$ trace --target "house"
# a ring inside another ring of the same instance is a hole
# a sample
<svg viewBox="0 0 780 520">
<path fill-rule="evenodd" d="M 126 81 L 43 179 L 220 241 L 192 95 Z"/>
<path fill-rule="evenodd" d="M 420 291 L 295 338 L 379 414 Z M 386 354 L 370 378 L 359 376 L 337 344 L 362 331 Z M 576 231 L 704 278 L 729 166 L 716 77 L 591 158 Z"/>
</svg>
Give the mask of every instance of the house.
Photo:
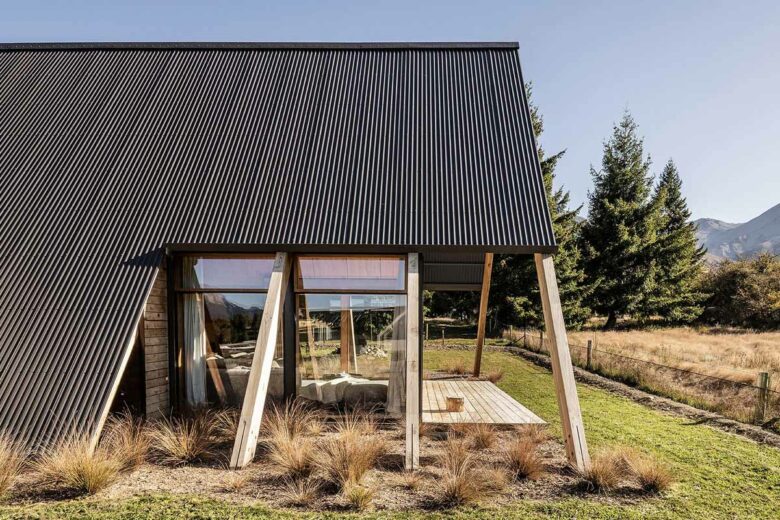
<svg viewBox="0 0 780 520">
<path fill-rule="evenodd" d="M 231 464 L 240 467 L 252 458 L 265 401 L 295 395 L 327 403 L 368 399 L 406 420 L 407 468 L 417 464 L 419 422 L 422 413 L 420 328 L 422 288 L 482 290 L 480 352 L 493 253 L 535 254 L 568 455 L 575 466 L 587 465 L 588 457 L 551 256 L 556 249 L 525 96 L 517 43 L 266 44 L 242 43 L 65 43 L 0 45 L 0 427 L 40 446 L 74 429 L 87 430 L 96 442 L 110 411 L 126 407 L 150 417 L 193 406 L 239 406 L 243 412 Z"/>
</svg>

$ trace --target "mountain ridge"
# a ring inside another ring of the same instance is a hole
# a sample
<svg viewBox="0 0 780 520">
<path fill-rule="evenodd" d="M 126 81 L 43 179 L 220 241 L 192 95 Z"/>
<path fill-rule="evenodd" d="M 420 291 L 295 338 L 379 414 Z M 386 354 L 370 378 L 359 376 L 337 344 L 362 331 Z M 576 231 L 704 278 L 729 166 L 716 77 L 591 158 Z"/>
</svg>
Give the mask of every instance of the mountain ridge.
<svg viewBox="0 0 780 520">
<path fill-rule="evenodd" d="M 756 255 L 765 252 L 780 254 L 780 202 L 746 223 L 730 223 L 711 218 L 701 218 L 693 221 L 697 228 L 696 236 L 699 244 L 707 249 L 707 260 L 711 262 L 727 259 L 733 260 Z"/>
</svg>

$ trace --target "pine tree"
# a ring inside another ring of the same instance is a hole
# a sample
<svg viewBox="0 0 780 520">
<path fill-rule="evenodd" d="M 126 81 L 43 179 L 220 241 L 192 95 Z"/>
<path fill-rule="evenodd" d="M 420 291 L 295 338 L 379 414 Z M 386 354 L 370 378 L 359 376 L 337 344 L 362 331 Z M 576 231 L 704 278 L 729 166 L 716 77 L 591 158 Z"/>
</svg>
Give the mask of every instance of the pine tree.
<svg viewBox="0 0 780 520">
<path fill-rule="evenodd" d="M 653 293 L 648 300 L 647 311 L 674 323 L 688 323 L 699 317 L 703 311 L 702 302 L 705 296 L 697 289 L 703 268 L 703 258 L 706 251 L 697 245 L 695 224 L 690 221 L 691 214 L 682 193 L 682 183 L 674 162 L 670 159 L 662 172 L 654 197 L 654 204 L 660 208 L 660 227 L 654 252 L 656 260 L 656 274 Z"/>
<path fill-rule="evenodd" d="M 532 125 L 537 141 L 537 151 L 540 162 L 555 235 L 559 246 L 555 259 L 556 271 L 565 319 L 568 327 L 578 327 L 589 317 L 590 311 L 584 303 L 588 288 L 584 285 L 585 278 L 578 241 L 581 226 L 576 215 L 582 207 L 569 209 L 570 194 L 562 188 L 555 189 L 555 169 L 565 150 L 548 157 L 538 142 L 544 128 L 543 119 L 537 107 L 530 101 L 531 89 L 530 84 L 527 88 Z M 491 299 L 494 303 L 492 311 L 496 314 L 499 321 L 505 324 L 540 326 L 543 322 L 535 265 L 530 255 L 500 255 L 495 259 Z"/>
<path fill-rule="evenodd" d="M 604 145 L 601 171 L 590 168 L 595 187 L 589 194 L 589 217 L 582 230 L 583 243 L 586 256 L 586 274 L 595 286 L 590 300 L 593 309 L 608 317 L 605 328 L 613 328 L 619 316 L 637 314 L 653 288 L 655 265 L 652 254 L 661 217 L 659 208 L 650 197 L 653 177 L 649 174 L 650 158 L 645 156 L 642 139 L 637 135 L 637 125 L 627 111 L 618 125 L 614 127 L 612 136 Z"/>
</svg>

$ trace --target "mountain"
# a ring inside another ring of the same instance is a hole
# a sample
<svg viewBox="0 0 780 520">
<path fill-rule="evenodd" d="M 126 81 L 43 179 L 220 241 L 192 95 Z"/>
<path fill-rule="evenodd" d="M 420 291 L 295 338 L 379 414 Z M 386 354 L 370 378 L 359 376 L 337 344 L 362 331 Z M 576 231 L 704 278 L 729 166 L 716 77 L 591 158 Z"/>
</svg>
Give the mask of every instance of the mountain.
<svg viewBox="0 0 780 520">
<path fill-rule="evenodd" d="M 698 228 L 697 239 L 708 251 L 707 259 L 712 262 L 722 259 L 736 259 L 742 257 L 748 257 L 763 252 L 769 252 L 775 254 L 780 254 L 780 203 L 746 223 L 738 224 L 728 223 L 714 219 L 705 218 L 694 221 Z"/>
</svg>

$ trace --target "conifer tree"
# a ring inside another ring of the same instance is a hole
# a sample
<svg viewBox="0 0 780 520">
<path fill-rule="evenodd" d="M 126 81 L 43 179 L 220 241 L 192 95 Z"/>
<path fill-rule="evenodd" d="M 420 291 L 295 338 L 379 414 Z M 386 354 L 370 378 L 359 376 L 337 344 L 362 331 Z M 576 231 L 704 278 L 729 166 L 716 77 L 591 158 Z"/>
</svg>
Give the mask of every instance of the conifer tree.
<svg viewBox="0 0 780 520">
<path fill-rule="evenodd" d="M 589 317 L 590 311 L 583 302 L 588 290 L 584 283 L 585 275 L 581 264 L 582 260 L 578 244 L 580 227 L 577 216 L 580 206 L 571 210 L 569 193 L 560 187 L 555 188 L 555 167 L 566 150 L 547 157 L 538 140 L 544 129 L 543 119 L 537 107 L 530 101 L 531 89 L 530 84 L 527 89 L 533 130 L 537 140 L 537 151 L 541 166 L 546 193 L 553 224 L 553 229 L 559 248 L 554 259 L 564 315 L 568 327 L 578 327 Z M 501 255 L 496 258 L 491 288 L 491 301 L 498 320 L 504 324 L 539 326 L 543 323 L 542 312 L 535 266 L 531 255 Z"/>
<path fill-rule="evenodd" d="M 650 160 L 644 153 L 642 139 L 637 134 L 637 125 L 627 111 L 620 122 L 614 127 L 612 136 L 604 145 L 601 171 L 590 168 L 595 188 L 588 195 L 589 215 L 581 233 L 586 257 L 586 272 L 594 288 L 590 301 L 593 309 L 608 317 L 605 328 L 613 328 L 619 315 L 637 315 L 653 288 L 655 265 L 653 255 L 660 218 L 660 209 L 651 198 L 652 177 L 649 172 Z"/>
<path fill-rule="evenodd" d="M 654 203 L 660 210 L 660 225 L 654 254 L 656 262 L 656 273 L 653 292 L 648 300 L 647 312 L 663 317 L 667 321 L 675 323 L 688 323 L 699 317 L 703 311 L 702 302 L 705 296 L 697 289 L 703 268 L 704 248 L 698 246 L 695 234 L 697 226 L 689 220 L 691 216 L 686 200 L 682 194 L 682 183 L 674 162 L 670 159 L 665 166 L 654 195 Z"/>
</svg>

